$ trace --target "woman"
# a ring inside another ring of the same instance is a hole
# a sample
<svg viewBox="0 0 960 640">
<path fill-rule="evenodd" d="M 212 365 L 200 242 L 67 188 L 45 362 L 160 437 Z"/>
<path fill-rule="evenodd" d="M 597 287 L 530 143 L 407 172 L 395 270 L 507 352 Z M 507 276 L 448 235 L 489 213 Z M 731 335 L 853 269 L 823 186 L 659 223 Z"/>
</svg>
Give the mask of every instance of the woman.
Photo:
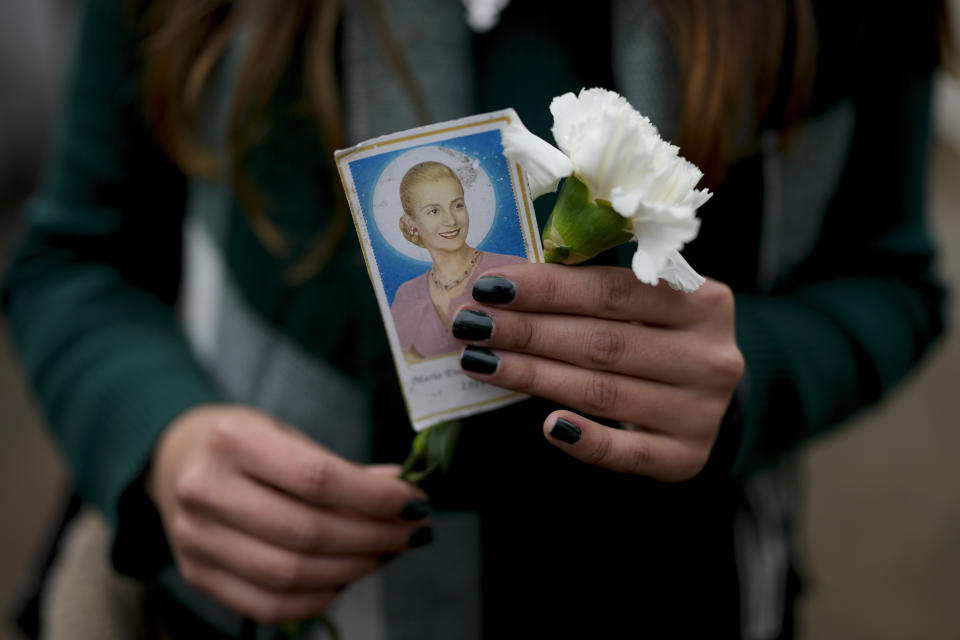
<svg viewBox="0 0 960 640">
<path fill-rule="evenodd" d="M 801 443 L 883 396 L 922 356 L 941 331 L 942 293 L 930 271 L 934 253 L 924 221 L 923 186 L 931 72 L 936 62 L 932 12 L 803 0 L 547 2 L 515 0 L 485 37 L 468 33 L 458 3 L 345 2 L 342 25 L 334 1 L 154 2 L 146 37 L 122 0 L 92 0 L 85 16 L 61 134 L 45 187 L 32 204 L 25 241 L 9 274 L 3 300 L 26 364 L 84 498 L 108 515 L 113 535 L 101 541 L 117 568 L 149 582 L 148 621 L 172 637 L 253 637 L 255 624 L 313 617 L 334 603 L 336 619 L 359 637 L 736 637 L 789 638 L 797 589 L 789 454 Z M 368 464 L 402 459 L 411 439 L 359 248 L 352 238 L 335 243 L 338 186 L 328 160 L 334 147 L 425 122 L 513 106 L 533 133 L 548 136 L 546 105 L 555 94 L 595 85 L 617 88 L 706 171 L 716 194 L 703 213 L 703 227 L 686 257 L 711 280 L 693 296 L 639 284 L 615 252 L 582 268 L 512 263 L 476 279 L 469 302 L 451 310 L 487 318 L 496 331 L 464 333 L 462 366 L 471 376 L 540 397 L 466 421 L 450 475 L 430 488 L 435 513 L 428 520 L 422 491 L 396 480 L 397 469 Z M 342 84 L 346 124 L 335 99 Z"/>
<path fill-rule="evenodd" d="M 450 309 L 470 300 L 470 293 L 479 274 L 502 265 L 526 262 L 522 258 L 479 251 L 466 243 L 470 223 L 462 184 L 452 169 L 439 162 L 429 161 L 417 164 L 408 170 L 400 183 L 400 199 L 404 211 L 399 221 L 401 232 L 408 241 L 429 251 L 433 265 L 428 272 L 401 285 L 397 291 L 391 309 L 402 350 L 408 362 L 460 351 L 461 345 L 449 334 Z"/>
</svg>

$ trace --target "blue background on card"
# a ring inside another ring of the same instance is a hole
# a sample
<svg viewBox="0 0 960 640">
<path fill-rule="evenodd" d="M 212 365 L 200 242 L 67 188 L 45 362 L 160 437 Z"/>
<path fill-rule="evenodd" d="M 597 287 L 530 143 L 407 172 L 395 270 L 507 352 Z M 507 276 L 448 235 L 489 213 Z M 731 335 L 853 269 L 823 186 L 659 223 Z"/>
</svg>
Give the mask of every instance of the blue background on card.
<svg viewBox="0 0 960 640">
<path fill-rule="evenodd" d="M 414 148 L 433 146 L 452 148 L 478 160 L 493 185 L 496 202 L 496 213 L 493 224 L 486 237 L 477 248 L 489 252 L 527 257 L 508 164 L 503 154 L 500 129 L 387 152 L 349 162 L 351 172 L 375 257 L 381 272 L 382 280 L 388 302 L 392 304 L 396 291 L 401 284 L 426 272 L 431 264 L 415 260 L 399 252 L 382 236 L 374 219 L 372 206 L 374 189 L 383 171 L 394 158 Z M 402 212 L 397 211 L 398 221 Z"/>
</svg>

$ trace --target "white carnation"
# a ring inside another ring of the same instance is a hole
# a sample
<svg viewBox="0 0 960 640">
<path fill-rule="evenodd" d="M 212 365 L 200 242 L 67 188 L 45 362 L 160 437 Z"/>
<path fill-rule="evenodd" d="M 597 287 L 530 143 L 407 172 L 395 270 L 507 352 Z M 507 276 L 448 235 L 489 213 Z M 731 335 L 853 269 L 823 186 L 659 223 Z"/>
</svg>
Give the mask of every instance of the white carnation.
<svg viewBox="0 0 960 640">
<path fill-rule="evenodd" d="M 572 173 L 573 165 L 569 157 L 548 142 L 531 133 L 516 119 L 503 131 L 502 138 L 504 152 L 507 156 L 519 162 L 523 167 L 531 194 L 534 199 L 546 193 L 556 191 L 559 181 Z"/>
<path fill-rule="evenodd" d="M 554 98 L 550 106 L 554 119 L 552 131 L 560 151 L 570 162 L 569 168 L 557 159 L 557 150 L 521 127 L 516 128 L 505 138 L 505 153 L 528 171 L 532 192 L 537 194 L 556 189 L 556 180 L 572 173 L 586 185 L 595 201 L 609 204 L 613 210 L 630 221 L 632 232 L 638 244 L 632 265 L 637 277 L 648 284 L 655 284 L 662 278 L 675 288 L 692 292 L 704 281 L 679 254 L 681 248 L 696 237 L 700 227 L 695 211 L 711 197 L 710 191 L 694 189 L 703 174 L 696 166 L 679 156 L 677 147 L 662 140 L 652 122 L 637 112 L 621 95 L 602 89 L 584 89 L 577 95 L 570 93 Z"/>
</svg>

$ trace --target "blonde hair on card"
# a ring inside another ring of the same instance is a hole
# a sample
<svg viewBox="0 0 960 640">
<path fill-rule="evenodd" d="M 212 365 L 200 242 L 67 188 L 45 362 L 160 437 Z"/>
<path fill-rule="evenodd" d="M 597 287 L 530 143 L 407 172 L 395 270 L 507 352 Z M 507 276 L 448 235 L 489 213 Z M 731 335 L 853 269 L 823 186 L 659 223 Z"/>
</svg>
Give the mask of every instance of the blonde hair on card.
<svg viewBox="0 0 960 640">
<path fill-rule="evenodd" d="M 460 185 L 462 192 L 462 184 L 454 171 L 445 164 L 434 161 L 425 161 L 415 165 L 407 171 L 401 181 L 399 189 L 401 205 L 404 211 L 399 220 L 399 226 L 404 237 L 410 242 L 420 247 L 424 246 L 418 234 L 409 228 L 409 220 L 414 217 L 413 202 L 415 187 L 425 182 L 434 182 L 444 179 L 452 179 Z"/>
</svg>

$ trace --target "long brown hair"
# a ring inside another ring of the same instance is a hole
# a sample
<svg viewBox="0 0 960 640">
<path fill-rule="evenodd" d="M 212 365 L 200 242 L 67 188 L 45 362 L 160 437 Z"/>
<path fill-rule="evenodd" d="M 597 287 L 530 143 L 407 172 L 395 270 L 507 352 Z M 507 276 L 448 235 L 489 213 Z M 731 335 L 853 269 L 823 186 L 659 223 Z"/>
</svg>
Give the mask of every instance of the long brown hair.
<svg viewBox="0 0 960 640">
<path fill-rule="evenodd" d="M 281 76 L 296 52 L 295 43 L 302 42 L 304 94 L 316 118 L 327 152 L 342 145 L 344 128 L 335 68 L 336 27 L 339 19 L 339 0 L 234 1 L 230 0 L 165 0 L 151 2 L 146 13 L 147 28 L 145 88 L 147 116 L 160 143 L 184 172 L 209 175 L 218 169 L 212 155 L 195 141 L 201 91 L 241 23 L 252 30 L 233 96 L 228 129 L 228 151 L 235 168 L 269 125 L 265 112 Z M 652 0 L 663 17 L 678 57 L 684 82 L 679 142 L 685 156 L 704 168 L 709 182 L 716 183 L 736 153 L 739 139 L 771 106 L 785 71 L 790 80 L 779 123 L 786 129 L 800 118 L 814 78 L 816 39 L 809 0 Z M 241 170 L 232 171 L 235 189 L 251 225 L 266 247 L 279 256 L 288 251 L 286 240 L 270 222 L 266 206 Z M 342 201 L 330 227 L 323 235 L 313 256 L 299 267 L 290 280 L 301 281 L 320 268 L 345 228 L 346 211 Z M 376 0 L 364 0 L 388 45 L 392 42 Z M 402 83 L 409 85 L 411 76 L 401 56 L 391 55 Z M 407 92 L 416 98 L 416 86 L 409 86 Z"/>
<path fill-rule="evenodd" d="M 786 88 L 774 124 L 786 132 L 801 119 L 812 90 L 816 65 L 816 32 L 810 0 L 654 0 L 653 5 L 663 17 L 680 66 L 682 81 L 682 104 L 677 143 L 685 155 L 704 171 L 708 183 L 716 184 L 721 179 L 729 163 L 737 156 L 742 139 L 755 133 L 757 124 L 764 119 L 779 92 Z"/>
<path fill-rule="evenodd" d="M 337 0 L 286 0 L 279 2 L 216 0 L 166 0 L 151 2 L 142 15 L 148 34 L 145 40 L 145 105 L 147 118 L 159 143 L 184 173 L 209 177 L 223 172 L 212 152 L 197 142 L 198 113 L 204 87 L 240 26 L 249 29 L 249 46 L 245 49 L 230 106 L 226 142 L 234 190 L 252 229 L 270 252 L 279 257 L 290 257 L 289 241 L 270 220 L 267 204 L 241 166 L 246 153 L 263 137 L 270 126 L 268 108 L 281 78 L 301 44 L 304 97 L 315 118 L 327 159 L 344 144 L 344 128 L 335 68 L 335 39 L 340 6 Z M 285 275 L 291 284 L 299 284 L 321 269 L 329 259 L 347 226 L 347 208 L 340 190 L 328 228 L 318 236 L 310 250 L 292 265 Z"/>
</svg>

